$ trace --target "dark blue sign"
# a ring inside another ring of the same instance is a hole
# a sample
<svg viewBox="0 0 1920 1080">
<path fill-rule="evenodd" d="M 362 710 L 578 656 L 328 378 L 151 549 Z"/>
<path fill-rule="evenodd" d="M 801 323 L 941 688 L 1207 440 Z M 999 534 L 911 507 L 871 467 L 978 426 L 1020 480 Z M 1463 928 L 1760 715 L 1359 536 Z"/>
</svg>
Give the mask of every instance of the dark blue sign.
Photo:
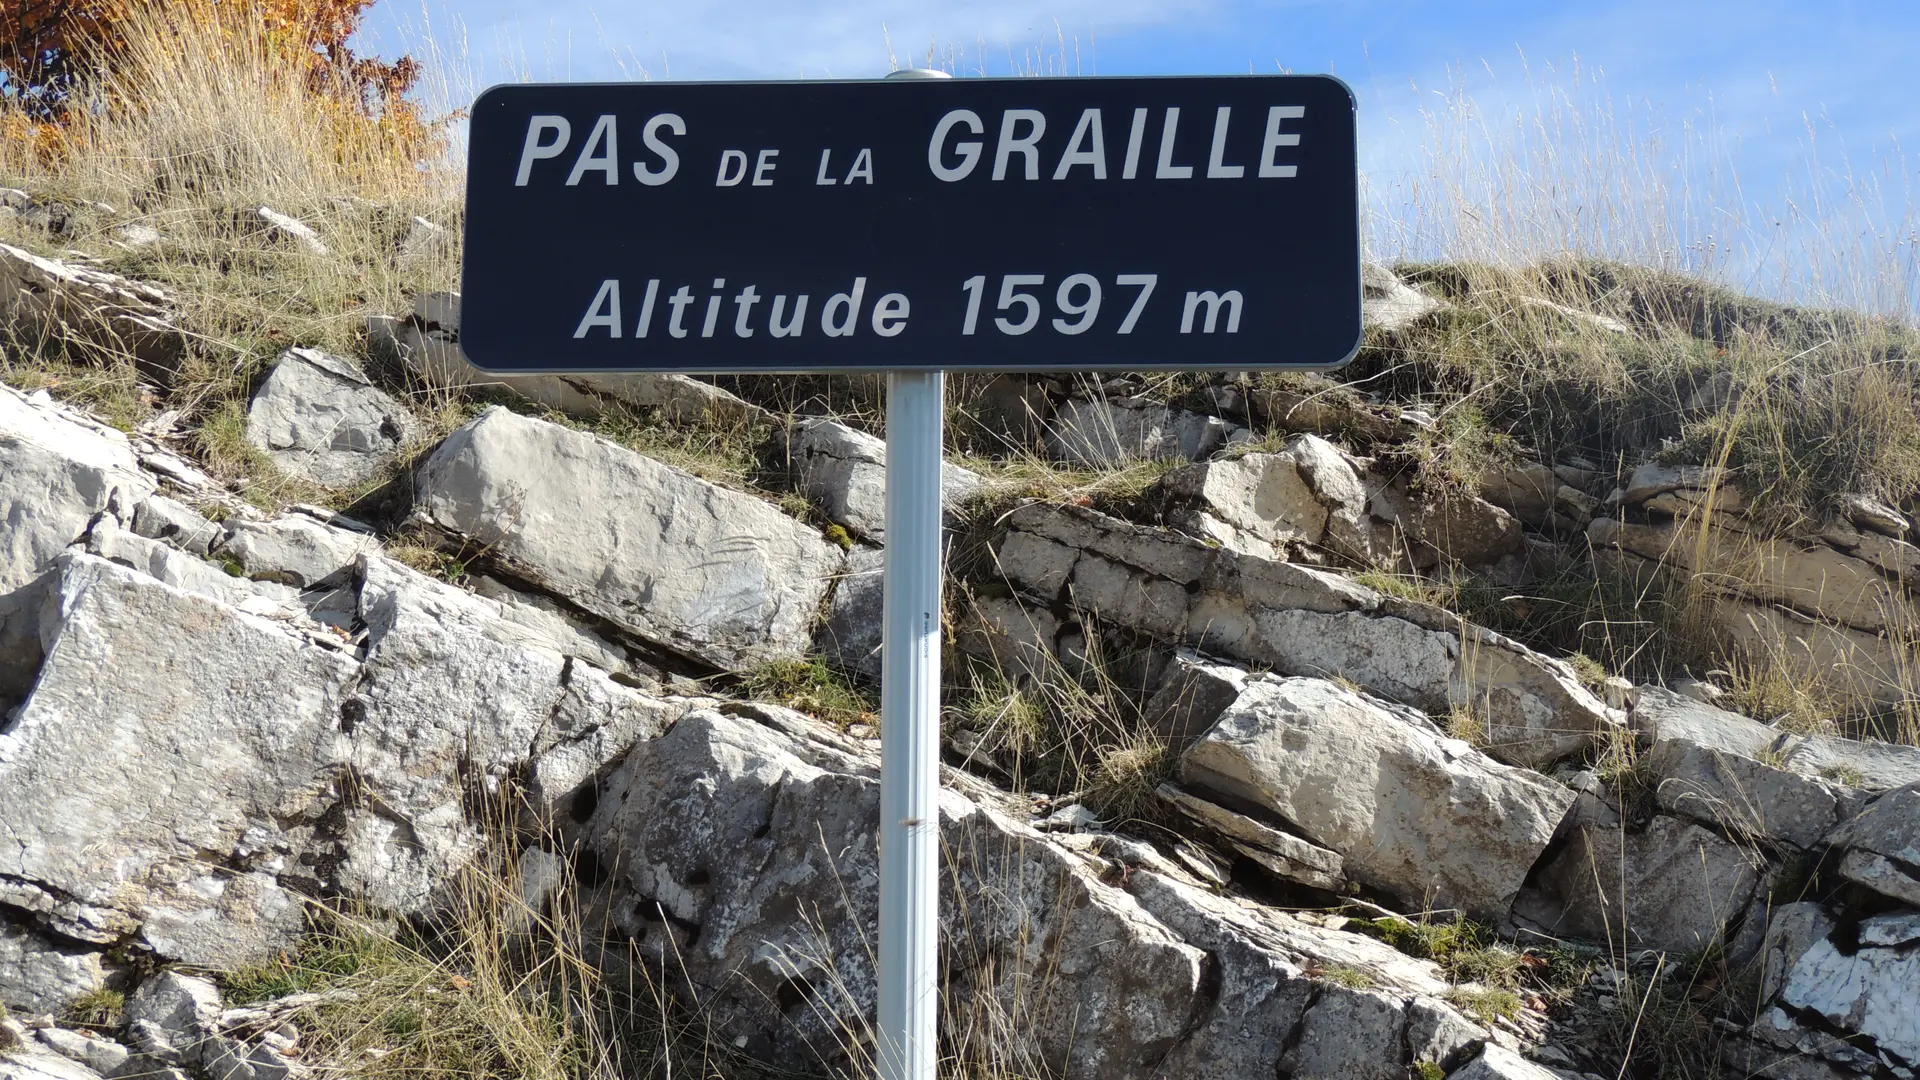
<svg viewBox="0 0 1920 1080">
<path fill-rule="evenodd" d="M 542 372 L 1327 367 L 1350 360 L 1361 338 L 1355 103 L 1345 83 L 1326 75 L 1189 78 L 975 79 L 836 82 L 513 85 L 486 90 L 471 113 L 461 345 L 473 364 L 494 373 Z"/>
</svg>

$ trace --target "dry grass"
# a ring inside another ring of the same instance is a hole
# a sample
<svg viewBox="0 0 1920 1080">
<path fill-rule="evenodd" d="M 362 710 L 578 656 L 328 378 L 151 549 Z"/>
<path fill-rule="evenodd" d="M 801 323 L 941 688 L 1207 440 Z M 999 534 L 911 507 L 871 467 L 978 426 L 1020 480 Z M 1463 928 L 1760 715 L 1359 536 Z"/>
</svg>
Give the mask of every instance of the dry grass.
<svg viewBox="0 0 1920 1080">
<path fill-rule="evenodd" d="M 315 495 L 287 482 L 245 447 L 244 404 L 276 355 L 288 345 L 310 345 L 355 354 L 366 315 L 402 310 L 416 292 L 453 287 L 459 267 L 457 172 L 445 162 L 418 160 L 376 121 L 312 95 L 295 66 L 280 62 L 253 5 L 216 5 L 213 20 L 189 19 L 163 0 L 139 0 L 131 5 L 122 49 L 99 81 L 85 88 L 57 155 L 29 153 L 19 140 L 0 141 L 0 181 L 72 210 L 63 233 L 52 235 L 20 219 L 0 215 L 0 239 L 55 257 L 75 248 L 99 255 L 103 268 L 164 287 L 175 298 L 190 344 L 185 355 L 164 369 L 139 363 L 107 343 L 13 337 L 0 351 L 0 377 L 15 385 L 43 385 L 94 408 L 128 430 L 166 409 L 180 412 L 211 470 L 228 479 L 247 478 L 255 500 L 272 505 Z M 257 212 L 263 205 L 304 221 L 328 250 L 324 255 L 276 232 Z M 455 97 L 439 58 L 428 55 L 427 99 Z M 130 225 L 155 229 L 160 239 L 142 244 L 122 235 Z M 416 215 L 446 227 L 432 241 Z"/>
</svg>

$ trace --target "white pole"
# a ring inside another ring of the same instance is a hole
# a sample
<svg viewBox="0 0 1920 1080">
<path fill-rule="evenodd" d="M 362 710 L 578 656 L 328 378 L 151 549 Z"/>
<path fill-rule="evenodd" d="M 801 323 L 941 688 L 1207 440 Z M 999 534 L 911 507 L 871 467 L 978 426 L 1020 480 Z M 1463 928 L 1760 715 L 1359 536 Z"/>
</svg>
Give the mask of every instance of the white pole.
<svg viewBox="0 0 1920 1080">
<path fill-rule="evenodd" d="M 879 964 L 876 1047 L 879 1080 L 934 1080 L 937 1052 L 939 700 L 941 671 L 943 371 L 897 371 L 888 375 L 883 624 Z M 945 72 L 895 71 L 890 78 L 944 78 Z"/>
</svg>

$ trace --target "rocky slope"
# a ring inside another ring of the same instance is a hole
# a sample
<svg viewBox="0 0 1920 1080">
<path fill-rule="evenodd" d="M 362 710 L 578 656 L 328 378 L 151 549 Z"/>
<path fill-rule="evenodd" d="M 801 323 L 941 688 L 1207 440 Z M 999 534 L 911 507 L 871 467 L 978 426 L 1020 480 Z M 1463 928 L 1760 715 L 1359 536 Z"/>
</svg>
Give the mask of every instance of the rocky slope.
<svg viewBox="0 0 1920 1080">
<path fill-rule="evenodd" d="M 1317 385 L 1217 378 L 1175 397 L 1139 382 L 1006 379 L 970 393 L 1013 457 L 1121 473 L 1152 461 L 1146 481 L 1064 497 L 990 460 L 949 466 L 954 535 L 942 956 L 952 1054 L 1013 1076 L 1202 1077 L 1914 1076 L 1920 1056 L 1920 749 L 1721 709 L 1728 678 L 1599 671 L 1502 607 L 1455 604 L 1431 583 L 1465 578 L 1524 595 L 1581 556 L 1630 580 L 1687 583 L 1732 657 L 1772 653 L 1892 709 L 1911 699 L 1911 515 L 1861 493 L 1813 531 L 1774 536 L 1733 473 L 1701 467 L 1518 459 L 1449 485 L 1403 466 L 1434 414 Z M 459 360 L 457 297 L 421 296 L 408 316 L 374 321 L 362 358 L 289 347 L 252 386 L 244 436 L 272 471 L 302 478 L 330 504 L 262 507 L 200 458 L 191 415 L 121 431 L 47 392 L 0 387 L 0 997 L 0 1079 L 380 1073 L 379 1055 L 328 1058 L 325 993 L 223 1003 L 239 972 L 295 952 L 332 909 L 427 929 L 456 909 L 476 867 L 501 871 L 562 947 L 613 973 L 650 972 L 714 1043 L 758 1068 L 859 1070 L 872 1003 L 877 740 L 856 688 L 876 670 L 884 444 L 831 415 L 801 415 L 763 382 L 723 387 L 679 377 L 481 380 Z M 153 358 L 194 347 L 167 292 L 0 244 L 0 315 L 21 358 L 37 340 Z M 684 430 L 750 432 L 768 466 L 748 485 L 718 483 L 581 427 L 623 409 Z M 1376 336 L 1445 317 L 1442 301 L 1376 267 L 1367 280 Z M 432 432 L 418 394 L 493 394 L 449 432 Z M 767 673 L 799 669 L 818 685 L 767 693 Z M 103 991 L 127 995 L 118 1016 L 88 1018 Z"/>
</svg>

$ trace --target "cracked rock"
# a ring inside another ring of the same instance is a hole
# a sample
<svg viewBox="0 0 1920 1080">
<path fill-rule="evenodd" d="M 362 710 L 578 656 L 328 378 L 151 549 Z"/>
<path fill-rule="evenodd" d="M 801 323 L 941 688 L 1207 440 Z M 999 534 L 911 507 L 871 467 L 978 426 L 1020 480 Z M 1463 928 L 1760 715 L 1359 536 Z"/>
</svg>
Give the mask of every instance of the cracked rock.
<svg viewBox="0 0 1920 1080">
<path fill-rule="evenodd" d="M 761 500 L 712 484 L 596 437 L 494 408 L 450 436 L 417 473 L 417 515 L 436 528 L 466 537 L 519 577 L 664 648 L 725 669 L 806 652 L 829 585 L 845 564 L 845 554 L 815 531 Z"/>
<path fill-rule="evenodd" d="M 1321 679 L 1256 679 L 1212 729 L 1181 758 L 1180 777 L 1186 786 L 1274 816 L 1314 843 L 1338 853 L 1350 878 L 1390 893 L 1415 906 L 1454 907 L 1484 919 L 1501 920 L 1572 803 L 1575 793 L 1533 772 L 1499 764 L 1465 744 L 1416 725 L 1360 695 Z"/>
<path fill-rule="evenodd" d="M 376 477 L 413 437 L 418 427 L 407 407 L 374 386 L 353 360 L 314 349 L 287 348 L 250 402 L 247 429 L 248 441 L 268 454 L 281 468 L 329 487 L 353 487 Z"/>
</svg>

